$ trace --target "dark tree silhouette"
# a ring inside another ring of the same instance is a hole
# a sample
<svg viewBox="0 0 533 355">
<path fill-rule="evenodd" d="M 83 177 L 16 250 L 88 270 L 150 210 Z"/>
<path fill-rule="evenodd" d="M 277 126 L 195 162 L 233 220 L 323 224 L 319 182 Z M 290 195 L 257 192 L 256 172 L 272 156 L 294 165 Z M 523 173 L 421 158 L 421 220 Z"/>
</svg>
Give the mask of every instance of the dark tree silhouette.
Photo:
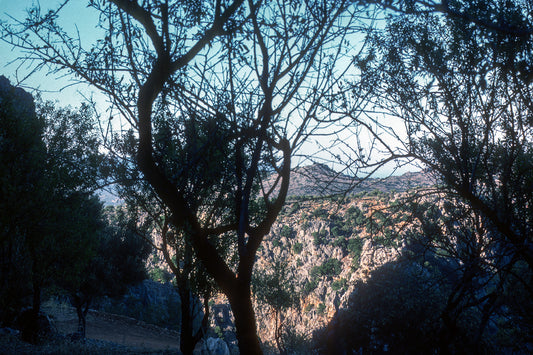
<svg viewBox="0 0 533 355">
<path fill-rule="evenodd" d="M 29 287 L 31 296 L 31 311 L 25 312 L 22 328 L 24 338 L 33 342 L 39 341 L 39 317 L 42 291 L 46 287 L 74 277 L 83 269 L 90 258 L 94 249 L 95 235 L 100 227 L 101 206 L 97 198 L 92 196 L 92 190 L 96 188 L 97 177 L 102 160 L 98 148 L 98 140 L 91 140 L 92 129 L 87 111 L 56 110 L 49 104 L 40 104 L 36 112 L 32 97 L 22 90 L 11 87 L 6 79 L 2 78 L 3 102 L 1 134 L 2 138 L 2 164 L 8 164 L 1 170 L 2 188 L 3 219 L 0 223 L 2 231 L 2 252 L 11 254 L 5 258 L 5 266 L 2 272 L 2 281 L 10 291 L 2 294 L 2 304 L 6 306 L 2 321 L 8 323 L 26 302 L 22 296 L 14 305 L 10 293 L 17 294 Z M 63 128 L 66 121 L 70 124 L 68 132 Z M 6 284 L 17 275 L 18 281 Z M 84 120 L 84 125 L 77 124 Z"/>
<path fill-rule="evenodd" d="M 84 339 L 86 330 L 86 316 L 92 301 L 97 297 L 106 296 L 117 298 L 123 296 L 128 287 L 139 283 L 147 278 L 146 267 L 146 261 L 151 251 L 151 246 L 143 235 L 147 233 L 137 226 L 137 220 L 128 215 L 121 207 L 106 207 L 102 217 L 106 219 L 99 231 L 93 237 L 93 241 L 96 245 L 92 257 L 83 269 L 79 270 L 78 274 L 71 278 L 63 280 L 58 284 L 69 292 L 72 303 L 76 309 L 78 317 L 78 336 Z"/>
<path fill-rule="evenodd" d="M 70 36 L 55 22 L 61 10 L 44 13 L 30 10 L 28 20 L 19 24 L 22 28 L 3 26 L 3 38 L 20 47 L 30 49 L 32 58 L 51 65 L 58 71 L 67 70 L 106 93 L 114 107 L 130 124 L 133 131 L 129 138 L 135 141 L 131 156 L 160 199 L 171 212 L 173 225 L 180 230 L 187 230 L 196 255 L 230 301 L 235 319 L 239 346 L 245 353 L 261 353 L 250 294 L 250 281 L 257 248 L 275 220 L 285 200 L 290 177 L 291 157 L 313 130 L 312 121 L 320 113 L 317 109 L 344 70 L 334 65 L 352 48 L 343 40 L 354 27 L 355 11 L 346 11 L 349 2 L 299 1 L 266 2 L 249 0 L 203 2 L 114 0 L 107 2 L 90 1 L 90 6 L 98 10 L 105 35 L 90 48 L 84 48 L 77 36 Z M 174 166 L 166 155 L 166 149 L 179 144 L 188 121 L 209 119 L 215 127 L 227 126 L 231 131 L 225 142 L 234 153 L 223 158 L 222 181 L 213 181 L 206 171 L 196 168 L 196 161 L 185 159 L 186 165 Z M 228 263 L 218 251 L 213 239 L 229 240 L 237 255 L 235 263 Z M 207 183 L 202 188 L 211 192 L 210 198 L 190 196 L 186 175 Z M 262 185 L 261 172 L 276 172 L 279 176 L 272 186 Z M 167 126 L 166 135 L 158 134 Z M 256 208 L 258 198 L 262 208 Z"/>
</svg>

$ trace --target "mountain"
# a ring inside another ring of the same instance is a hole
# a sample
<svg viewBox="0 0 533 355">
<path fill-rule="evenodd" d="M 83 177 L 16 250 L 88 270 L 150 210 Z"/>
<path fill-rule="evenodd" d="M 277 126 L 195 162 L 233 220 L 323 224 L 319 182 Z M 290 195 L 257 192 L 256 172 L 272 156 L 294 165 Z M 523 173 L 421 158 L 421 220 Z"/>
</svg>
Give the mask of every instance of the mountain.
<svg viewBox="0 0 533 355">
<path fill-rule="evenodd" d="M 429 173 L 424 171 L 414 172 L 408 172 L 399 176 L 391 176 L 384 178 L 371 178 L 363 179 L 349 176 L 345 174 L 337 172 L 323 164 L 314 164 L 296 168 L 292 171 L 288 194 L 289 197 L 321 197 L 344 194 L 353 195 L 378 190 L 382 192 L 404 192 L 417 187 L 428 187 L 435 184 Z M 266 182 L 267 186 L 271 186 L 275 180 L 276 176 L 274 175 L 268 178 Z"/>
</svg>

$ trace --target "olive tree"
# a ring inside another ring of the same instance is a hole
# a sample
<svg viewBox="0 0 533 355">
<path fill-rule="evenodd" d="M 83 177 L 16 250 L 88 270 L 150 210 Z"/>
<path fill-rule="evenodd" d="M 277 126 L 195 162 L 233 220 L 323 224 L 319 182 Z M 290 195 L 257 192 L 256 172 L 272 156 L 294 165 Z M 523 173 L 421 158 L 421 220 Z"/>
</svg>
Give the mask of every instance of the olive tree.
<svg viewBox="0 0 533 355">
<path fill-rule="evenodd" d="M 433 8 L 422 11 L 422 7 L 395 9 L 381 28 L 368 33 L 368 49 L 356 59 L 361 78 L 346 85 L 352 90 L 338 99 L 337 113 L 353 119 L 353 124 L 372 138 L 372 149 L 379 150 L 380 156 L 368 161 L 369 151 L 354 139 L 349 143 L 357 159 L 354 164 L 378 167 L 387 162 L 400 158 L 413 160 L 436 178 L 438 199 L 455 206 L 450 218 L 441 214 L 433 229 L 424 230 L 424 245 L 434 251 L 443 252 L 450 263 L 456 263 L 456 278 L 439 316 L 451 338 L 457 334 L 459 319 L 474 308 L 481 314 L 471 340 L 479 344 L 489 324 L 514 302 L 508 300 L 508 285 L 517 282 L 530 291 L 532 265 L 532 180 L 531 169 L 532 139 L 531 70 L 533 62 L 531 47 L 532 23 L 530 4 L 518 0 L 502 3 L 450 1 L 446 12 Z M 348 110 L 355 99 L 365 101 L 365 114 L 358 116 Z M 425 215 L 419 219 L 428 227 L 429 216 Z M 529 330 L 528 320 L 516 329 Z M 518 311 L 514 316 L 527 318 L 527 312 Z"/>
<path fill-rule="evenodd" d="M 401 158 L 410 159 L 435 175 L 444 191 L 465 201 L 515 249 L 518 256 L 533 267 L 531 236 L 531 182 L 530 166 L 532 149 L 531 100 L 531 71 L 533 60 L 531 56 L 531 34 L 522 36 L 471 20 L 475 18 L 502 18 L 501 24 L 526 31 L 531 27 L 532 19 L 521 2 L 517 1 L 498 5 L 471 7 L 465 2 L 454 2 L 455 6 L 463 5 L 464 16 L 417 11 L 390 16 L 383 30 L 370 32 L 368 50 L 357 59 L 361 80 L 351 82 L 351 87 L 358 95 L 339 97 L 337 111 L 353 119 L 354 125 L 365 131 L 373 140 L 373 149 L 380 149 L 381 156 L 371 163 L 377 166 L 390 160 Z M 364 97 L 366 114 L 357 117 L 345 108 L 354 97 Z M 349 143 L 359 159 L 354 164 L 368 164 L 368 151 L 353 140 Z"/>
<path fill-rule="evenodd" d="M 318 113 L 319 104 L 344 70 L 334 66 L 351 49 L 345 38 L 354 27 L 355 13 L 348 8 L 348 2 L 300 1 L 148 1 L 113 0 L 109 1 L 90 1 L 89 5 L 100 13 L 101 37 L 91 46 L 85 48 L 78 36 L 68 34 L 57 22 L 61 9 L 43 13 L 35 9 L 30 11 L 26 20 L 12 26 L 3 25 L 3 39 L 30 52 L 28 59 L 52 66 L 53 70 L 73 73 L 81 81 L 89 83 L 108 95 L 113 110 L 129 122 L 131 133 L 126 137 L 134 142 L 130 158 L 170 212 L 173 225 L 180 230 L 187 230 L 196 255 L 230 302 L 235 318 L 239 347 L 248 353 L 260 353 L 250 292 L 251 275 L 257 249 L 279 213 L 285 200 L 290 178 L 291 158 L 313 130 L 311 123 Z M 221 158 L 220 174 L 213 178 L 197 166 L 194 157 L 173 157 L 166 154 L 182 142 L 185 127 L 192 122 L 206 120 L 216 127 L 227 127 L 228 133 L 225 141 L 232 153 Z M 236 254 L 234 260 L 225 260 L 214 243 L 216 239 L 229 240 Z M 192 195 L 188 182 L 192 178 L 203 181 L 203 194 Z M 265 185 L 261 177 L 265 171 L 279 175 L 272 185 Z M 176 159 L 184 165 L 173 165 Z"/>
</svg>

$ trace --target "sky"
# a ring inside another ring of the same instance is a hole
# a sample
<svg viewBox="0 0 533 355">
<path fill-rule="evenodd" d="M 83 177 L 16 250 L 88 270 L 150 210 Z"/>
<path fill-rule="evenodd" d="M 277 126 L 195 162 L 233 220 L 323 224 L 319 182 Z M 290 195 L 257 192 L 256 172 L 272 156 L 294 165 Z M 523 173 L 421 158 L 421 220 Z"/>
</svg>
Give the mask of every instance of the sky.
<svg viewBox="0 0 533 355">
<path fill-rule="evenodd" d="M 24 56 L 23 52 L 0 40 L 0 74 L 8 78 L 13 85 L 18 85 L 31 92 L 38 90 L 44 99 L 60 102 L 62 106 L 79 106 L 83 99 L 82 93 L 86 95 L 92 95 L 91 89 L 80 85 L 64 88 L 72 83 L 70 79 L 48 74 L 45 70 L 35 73 L 31 77 L 26 78 L 31 69 L 29 65 L 22 65 L 17 58 Z M 64 26 L 68 29 L 74 29 L 78 26 L 80 34 L 95 32 L 95 24 L 98 20 L 96 12 L 86 6 L 86 0 L 72 0 L 62 9 L 60 18 Z M 35 4 L 40 4 L 43 10 L 57 7 L 63 1 L 57 0 L 0 0 L 0 21 L 13 22 L 12 18 L 23 21 L 26 16 L 26 10 L 30 8 Z"/>
<path fill-rule="evenodd" d="M 20 86 L 32 93 L 39 92 L 44 100 L 57 101 L 60 106 L 78 106 L 84 101 L 84 97 L 95 97 L 100 106 L 105 108 L 105 97 L 92 88 L 86 85 L 79 85 L 69 86 L 73 83 L 69 77 L 60 77 L 56 74 L 49 74 L 45 69 L 26 77 L 32 67 L 28 65 L 21 65 L 17 58 L 26 54 L 0 40 L 0 74 L 8 78 L 12 84 Z M 85 0 L 71 0 L 61 11 L 59 18 L 60 24 L 69 32 L 79 30 L 82 42 L 86 44 L 95 38 L 95 25 L 98 21 L 97 12 L 87 6 Z M 58 0 L 0 0 L 0 21 L 24 20 L 26 16 L 26 10 L 30 8 L 35 4 L 40 4 L 42 11 L 56 7 L 64 1 Z M 414 167 L 410 166 L 394 172 L 395 175 L 408 171 L 418 170 Z M 393 171 L 391 166 L 380 172 L 377 176 L 387 176 Z M 316 149 L 316 145 L 312 142 L 307 142 L 305 150 Z M 340 166 L 322 161 L 336 170 L 340 170 Z M 309 161 L 303 159 L 303 165 L 307 165 Z"/>
</svg>

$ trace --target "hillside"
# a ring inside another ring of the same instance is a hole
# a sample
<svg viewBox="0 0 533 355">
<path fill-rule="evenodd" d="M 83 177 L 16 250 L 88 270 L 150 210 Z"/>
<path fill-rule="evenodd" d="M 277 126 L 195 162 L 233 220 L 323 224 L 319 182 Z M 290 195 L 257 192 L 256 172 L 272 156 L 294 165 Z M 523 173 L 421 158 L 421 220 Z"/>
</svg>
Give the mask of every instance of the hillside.
<svg viewBox="0 0 533 355">
<path fill-rule="evenodd" d="M 398 232 L 404 223 L 406 212 L 398 208 L 409 192 L 416 188 L 429 187 L 433 185 L 429 174 L 422 172 L 411 173 L 379 179 L 359 180 L 337 173 L 321 163 L 295 169 L 292 173 L 288 201 L 259 249 L 254 273 L 257 282 L 265 282 L 272 288 L 272 278 L 279 268 L 284 268 L 285 275 L 279 285 L 280 289 L 267 294 L 280 294 L 280 290 L 286 287 L 296 299 L 293 305 L 283 310 L 280 319 L 276 320 L 274 309 L 263 302 L 256 302 L 256 310 L 261 339 L 272 347 L 272 353 L 276 353 L 275 344 L 275 325 L 282 323 L 289 342 L 287 347 L 298 353 L 305 351 L 317 331 L 326 326 L 339 309 L 346 307 L 354 285 L 368 276 L 372 270 L 396 258 L 402 245 L 402 235 Z M 214 321 L 213 325 L 226 330 L 224 333 L 230 343 L 234 338 L 231 334 L 231 324 Z M 217 302 L 219 308 L 226 303 L 220 298 Z"/>
<path fill-rule="evenodd" d="M 408 172 L 402 175 L 396 176 L 390 176 L 383 178 L 371 178 L 363 179 L 349 176 L 345 174 L 337 172 L 323 164 L 314 164 L 296 168 L 292 171 L 288 194 L 289 198 L 306 196 L 311 197 L 322 197 L 334 195 L 346 194 L 351 195 L 378 190 L 382 192 L 404 192 L 417 187 L 427 187 L 435 184 L 427 172 Z M 276 176 L 272 176 L 266 180 L 266 186 L 271 186 Z"/>
<path fill-rule="evenodd" d="M 358 180 L 336 172 L 321 163 L 295 169 L 292 173 L 288 200 L 276 222 L 260 247 L 254 272 L 255 276 L 270 275 L 276 264 L 281 264 L 287 269 L 290 280 L 283 281 L 291 287 L 297 302 L 283 312 L 283 322 L 285 329 L 292 333 L 293 349 L 306 347 L 317 330 L 326 326 L 338 310 L 346 306 L 354 284 L 359 280 L 365 279 L 372 270 L 397 256 L 400 241 L 390 243 L 388 238 L 401 220 L 402 213 L 389 207 L 398 205 L 407 192 L 416 187 L 427 187 L 433 185 L 428 173 L 418 172 L 378 179 Z M 212 307 L 212 325 L 227 342 L 231 350 L 237 348 L 229 305 L 223 296 L 215 297 Z M 256 302 L 257 318 L 261 339 L 273 347 L 275 323 L 271 307 L 260 302 Z M 144 316 L 138 319 L 154 318 L 153 312 L 160 303 L 142 307 Z M 146 291 L 133 290 L 128 297 L 146 303 Z M 121 308 L 120 304 L 100 306 L 104 310 L 114 312 Z M 122 314 L 137 317 L 136 308 L 130 305 Z M 156 266 L 164 269 L 165 265 L 160 262 Z M 385 228 L 372 229 L 374 224 Z M 159 319 L 158 324 L 166 323 Z"/>
</svg>

